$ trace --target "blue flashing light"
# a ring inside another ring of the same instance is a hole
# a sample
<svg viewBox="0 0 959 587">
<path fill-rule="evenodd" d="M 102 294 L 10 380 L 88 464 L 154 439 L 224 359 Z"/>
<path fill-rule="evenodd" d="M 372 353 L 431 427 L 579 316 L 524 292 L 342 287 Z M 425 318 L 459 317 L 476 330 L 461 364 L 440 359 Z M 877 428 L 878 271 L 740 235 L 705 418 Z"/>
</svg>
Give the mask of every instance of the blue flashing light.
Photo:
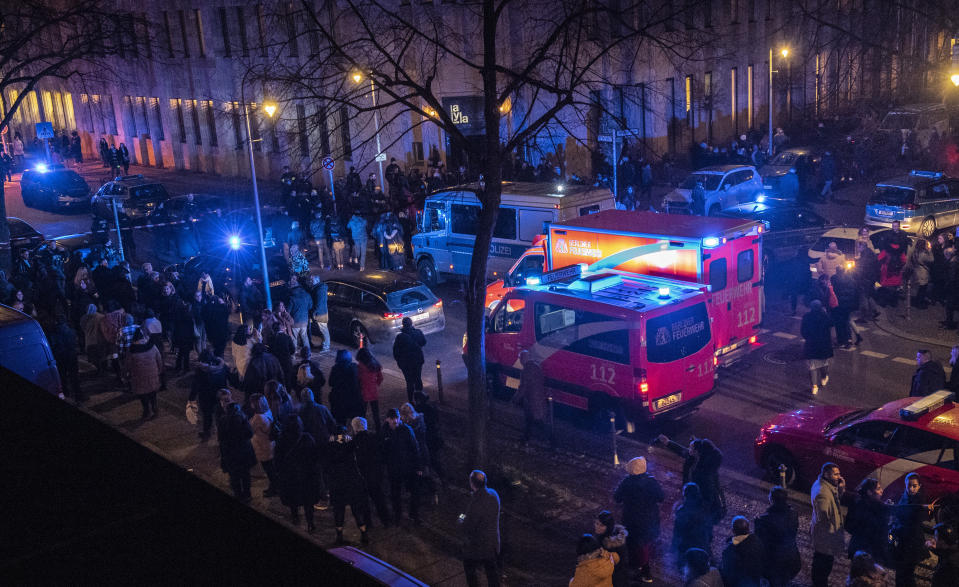
<svg viewBox="0 0 959 587">
<path fill-rule="evenodd" d="M 45 173 L 50 170 L 49 169 L 48 165 L 45 163 L 41 162 L 37 164 L 36 169 L 39 173 Z"/>
<path fill-rule="evenodd" d="M 703 247 L 708 248 L 714 248 L 720 246 L 720 239 L 717 237 L 705 237 L 702 241 Z"/>
<path fill-rule="evenodd" d="M 229 245 L 232 250 L 239 250 L 241 247 L 241 242 L 239 237 L 235 235 L 229 237 Z"/>
<path fill-rule="evenodd" d="M 658 289 L 659 297 L 662 298 L 668 298 L 670 295 L 670 291 L 669 287 L 661 287 Z"/>
<path fill-rule="evenodd" d="M 526 285 L 531 286 L 540 285 L 541 281 L 540 277 L 536 276 L 526 277 Z"/>
<path fill-rule="evenodd" d="M 762 203 L 765 202 L 767 198 L 766 197 L 765 195 L 758 195 L 756 199 L 757 204 L 758 203 Z"/>
</svg>

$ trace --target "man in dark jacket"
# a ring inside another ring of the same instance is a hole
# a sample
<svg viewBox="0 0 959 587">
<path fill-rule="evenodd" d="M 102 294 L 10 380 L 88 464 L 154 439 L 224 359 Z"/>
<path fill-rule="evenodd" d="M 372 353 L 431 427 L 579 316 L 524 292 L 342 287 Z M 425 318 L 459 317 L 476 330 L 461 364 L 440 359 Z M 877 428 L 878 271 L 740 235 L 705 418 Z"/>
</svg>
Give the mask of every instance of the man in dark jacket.
<svg viewBox="0 0 959 587">
<path fill-rule="evenodd" d="M 760 539 L 750 532 L 748 519 L 743 516 L 735 516 L 732 521 L 732 528 L 733 534 L 722 554 L 721 572 L 724 586 L 733 587 L 759 587 L 763 577 L 764 565 L 764 547 Z"/>
<path fill-rule="evenodd" d="M 259 324 L 261 312 L 265 307 L 265 299 L 263 291 L 257 286 L 253 282 L 251 277 L 247 276 L 245 279 L 239 294 L 239 302 L 242 319 L 244 323 L 255 327 Z"/>
<path fill-rule="evenodd" d="M 478 585 L 476 571 L 479 566 L 483 566 L 489 587 L 498 587 L 500 583 L 497 561 L 500 551 L 500 500 L 497 492 L 487 486 L 487 477 L 483 471 L 473 470 L 469 478 L 471 496 L 466 511 L 459 516 L 461 533 L 464 538 L 463 561 L 467 583 L 471 587 Z"/>
<path fill-rule="evenodd" d="M 408 402 L 412 404 L 414 392 L 424 389 L 421 377 L 422 367 L 425 361 L 422 348 L 427 344 L 424 334 L 418 329 L 414 328 L 411 318 L 405 316 L 402 321 L 402 329 L 395 339 L 393 347 L 393 356 L 402 372 L 406 382 Z"/>
<path fill-rule="evenodd" d="M 419 446 L 412 429 L 400 419 L 399 411 L 395 408 L 388 411 L 386 420 L 387 426 L 383 428 L 383 446 L 390 483 L 394 522 L 399 526 L 402 509 L 402 493 L 404 486 L 410 493 L 410 503 L 409 514 L 414 523 L 419 524 L 418 508 L 419 504 L 419 478 L 423 473 L 420 465 Z"/>
<path fill-rule="evenodd" d="M 291 287 L 290 292 L 290 306 L 289 310 L 293 320 L 293 335 L 292 337 L 297 349 L 310 346 L 308 329 L 311 309 L 313 305 L 313 300 L 310 294 L 299 282 L 295 275 L 290 278 Z"/>
<path fill-rule="evenodd" d="M 221 296 L 214 296 L 210 302 L 202 306 L 201 311 L 202 318 L 205 328 L 207 339 L 217 357 L 223 357 L 224 351 L 230 336 L 230 329 L 229 324 L 230 310 Z"/>
<path fill-rule="evenodd" d="M 78 351 L 78 343 L 76 334 L 67 322 L 67 317 L 58 314 L 53 330 L 49 333 L 48 340 L 52 353 L 56 362 L 61 381 L 64 394 L 79 402 L 83 401 L 83 396 L 81 391 L 79 379 Z"/>
<path fill-rule="evenodd" d="M 810 310 L 803 318 L 801 324 L 801 334 L 804 340 L 804 354 L 810 374 L 812 394 L 817 394 L 820 386 L 825 386 L 829 382 L 828 369 L 830 360 L 833 355 L 833 349 L 831 333 L 832 321 L 826 313 L 820 300 L 813 300 L 810 304 Z"/>
<path fill-rule="evenodd" d="M 281 365 L 277 358 L 266 350 L 266 346 L 262 343 L 256 343 L 251 349 L 251 355 L 242 384 L 242 389 L 247 398 L 253 393 L 263 393 L 266 382 L 272 380 L 283 381 L 285 376 Z"/>
<path fill-rule="evenodd" d="M 221 469 L 229 475 L 231 489 L 236 497 L 242 501 L 247 502 L 251 499 L 250 486 L 250 470 L 256 463 L 256 458 L 251 441 L 253 434 L 250 424 L 240 409 L 239 405 L 231 401 L 228 393 L 221 397 L 221 402 L 224 412 L 217 420 L 217 431 L 221 457 Z"/>
<path fill-rule="evenodd" d="M 765 563 L 764 575 L 770 583 L 770 587 L 786 587 L 801 569 L 801 559 L 797 544 L 798 522 L 798 513 L 789 505 L 787 492 L 782 486 L 775 486 L 769 494 L 770 505 L 766 512 L 757 518 L 754 523 L 755 535 L 763 545 L 765 554 L 762 559 Z"/>
<path fill-rule="evenodd" d="M 328 293 L 328 288 L 318 275 L 311 275 L 311 287 L 310 294 L 312 302 L 311 310 L 313 319 L 317 325 L 323 338 L 323 343 L 322 352 L 329 351 L 331 341 L 328 326 L 328 307 L 327 303 Z"/>
<path fill-rule="evenodd" d="M 524 410 L 524 442 L 529 444 L 534 428 L 544 432 L 549 409 L 544 380 L 544 376 L 540 365 L 531 359 L 529 350 L 523 349 L 518 356 L 523 369 L 520 378 L 519 387 L 510 402 L 522 405 Z M 542 435 L 548 438 L 552 445 L 553 439 L 547 432 Z"/>
<path fill-rule="evenodd" d="M 292 338 L 284 330 L 278 321 L 272 325 L 273 331 L 273 335 L 271 339 L 269 349 L 279 362 L 285 375 L 280 379 L 289 389 L 294 387 L 296 373 L 293 362 L 293 357 L 295 353 L 295 345 Z"/>
<path fill-rule="evenodd" d="M 660 531 L 659 505 L 665 498 L 662 488 L 656 479 L 647 473 L 647 463 L 645 457 L 636 457 L 629 461 L 626 468 L 629 475 L 621 481 L 613 496 L 616 503 L 623 504 L 623 524 L 628 531 L 627 544 L 629 555 L 628 567 L 639 570 L 644 582 L 651 582 L 651 575 L 649 563 L 652 545 L 657 541 Z"/>
<path fill-rule="evenodd" d="M 910 393 L 910 397 L 922 397 L 946 388 L 946 378 L 944 370 L 941 364 L 933 359 L 930 351 L 926 349 L 921 349 L 917 351 L 917 368 L 912 380 Z"/>
<path fill-rule="evenodd" d="M 356 417 L 350 422 L 356 449 L 356 460 L 367 489 L 368 494 L 375 507 L 378 517 L 384 527 L 390 527 L 392 520 L 383 491 L 384 461 L 379 438 L 377 434 L 368 430 L 366 418 Z"/>
<path fill-rule="evenodd" d="M 299 414 L 304 426 L 304 431 L 312 435 L 319 448 L 330 439 L 336 428 L 336 422 L 327 406 L 314 402 L 314 392 L 309 388 L 304 388 L 300 393 L 301 404 Z"/>
<path fill-rule="evenodd" d="M 831 278 L 831 283 L 838 302 L 838 307 L 831 309 L 832 318 L 835 326 L 837 343 L 845 348 L 849 348 L 851 341 L 852 330 L 850 322 L 851 311 L 857 307 L 859 300 L 856 281 L 850 274 L 845 271 L 845 267 L 841 264 L 836 267 L 836 272 Z M 857 344 L 861 341 L 861 336 L 856 332 Z"/>
</svg>

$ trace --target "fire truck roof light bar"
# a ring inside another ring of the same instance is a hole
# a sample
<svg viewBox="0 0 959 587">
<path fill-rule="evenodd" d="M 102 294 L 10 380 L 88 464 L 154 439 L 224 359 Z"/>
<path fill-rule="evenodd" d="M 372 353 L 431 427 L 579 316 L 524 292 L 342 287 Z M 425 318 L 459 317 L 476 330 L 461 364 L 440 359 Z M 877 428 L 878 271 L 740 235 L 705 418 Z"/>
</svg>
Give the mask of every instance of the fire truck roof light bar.
<svg viewBox="0 0 959 587">
<path fill-rule="evenodd" d="M 900 409 L 900 417 L 905 420 L 914 420 L 923 415 L 933 411 L 943 406 L 947 403 L 952 403 L 955 396 L 953 392 L 945 390 L 941 390 L 922 398 Z"/>
</svg>

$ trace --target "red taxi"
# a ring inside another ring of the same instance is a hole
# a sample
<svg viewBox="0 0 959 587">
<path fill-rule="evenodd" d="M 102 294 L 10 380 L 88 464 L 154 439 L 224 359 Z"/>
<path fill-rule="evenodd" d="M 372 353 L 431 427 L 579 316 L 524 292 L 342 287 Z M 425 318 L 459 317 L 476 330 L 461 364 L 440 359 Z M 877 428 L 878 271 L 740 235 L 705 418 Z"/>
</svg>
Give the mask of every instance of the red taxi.
<svg viewBox="0 0 959 587">
<path fill-rule="evenodd" d="M 905 476 L 912 472 L 918 473 L 928 496 L 933 499 L 959 490 L 959 462 L 956 457 L 959 446 L 959 407 L 953 401 L 954 393 L 940 390 L 923 398 L 906 398 L 894 401 L 874 409 L 859 409 L 837 406 L 815 406 L 776 416 L 762 428 L 754 444 L 756 461 L 775 479 L 781 465 L 785 465 L 787 482 L 812 483 L 819 475 L 822 464 L 830 461 L 838 464 L 851 492 L 864 478 L 873 477 L 878 479 L 885 490 L 885 497 L 895 499 L 903 492 Z"/>
</svg>

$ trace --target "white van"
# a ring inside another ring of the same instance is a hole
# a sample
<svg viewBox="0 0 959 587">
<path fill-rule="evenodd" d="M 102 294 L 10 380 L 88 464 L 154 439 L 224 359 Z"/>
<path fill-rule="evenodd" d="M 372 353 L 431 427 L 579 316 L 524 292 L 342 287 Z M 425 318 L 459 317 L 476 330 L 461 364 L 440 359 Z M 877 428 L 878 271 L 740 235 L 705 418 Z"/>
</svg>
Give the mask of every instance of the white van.
<svg viewBox="0 0 959 587">
<path fill-rule="evenodd" d="M 949 131 L 949 118 L 947 109 L 943 104 L 937 103 L 914 104 L 891 110 L 883 119 L 879 129 L 881 132 L 900 135 L 896 138 L 905 142 L 911 134 L 916 133 L 916 144 L 923 149 L 928 148 L 933 131 L 941 137 Z"/>
<path fill-rule="evenodd" d="M 503 182 L 501 202 L 489 255 L 488 278 L 495 279 L 509 270 L 515 260 L 532 245 L 534 238 L 544 234 L 548 223 L 567 220 L 615 207 L 615 201 L 609 189 L 589 186 L 570 186 L 553 183 Z M 446 275 L 468 275 L 472 256 L 481 204 L 477 196 L 479 185 L 473 184 L 436 191 L 426 199 L 418 233 L 412 237 L 413 253 L 420 280 L 432 287 Z"/>
<path fill-rule="evenodd" d="M 0 367 L 10 370 L 27 380 L 55 395 L 61 395 L 61 383 L 55 360 L 47 340 L 39 324 L 33 318 L 10 307 L 0 304 Z"/>
</svg>

